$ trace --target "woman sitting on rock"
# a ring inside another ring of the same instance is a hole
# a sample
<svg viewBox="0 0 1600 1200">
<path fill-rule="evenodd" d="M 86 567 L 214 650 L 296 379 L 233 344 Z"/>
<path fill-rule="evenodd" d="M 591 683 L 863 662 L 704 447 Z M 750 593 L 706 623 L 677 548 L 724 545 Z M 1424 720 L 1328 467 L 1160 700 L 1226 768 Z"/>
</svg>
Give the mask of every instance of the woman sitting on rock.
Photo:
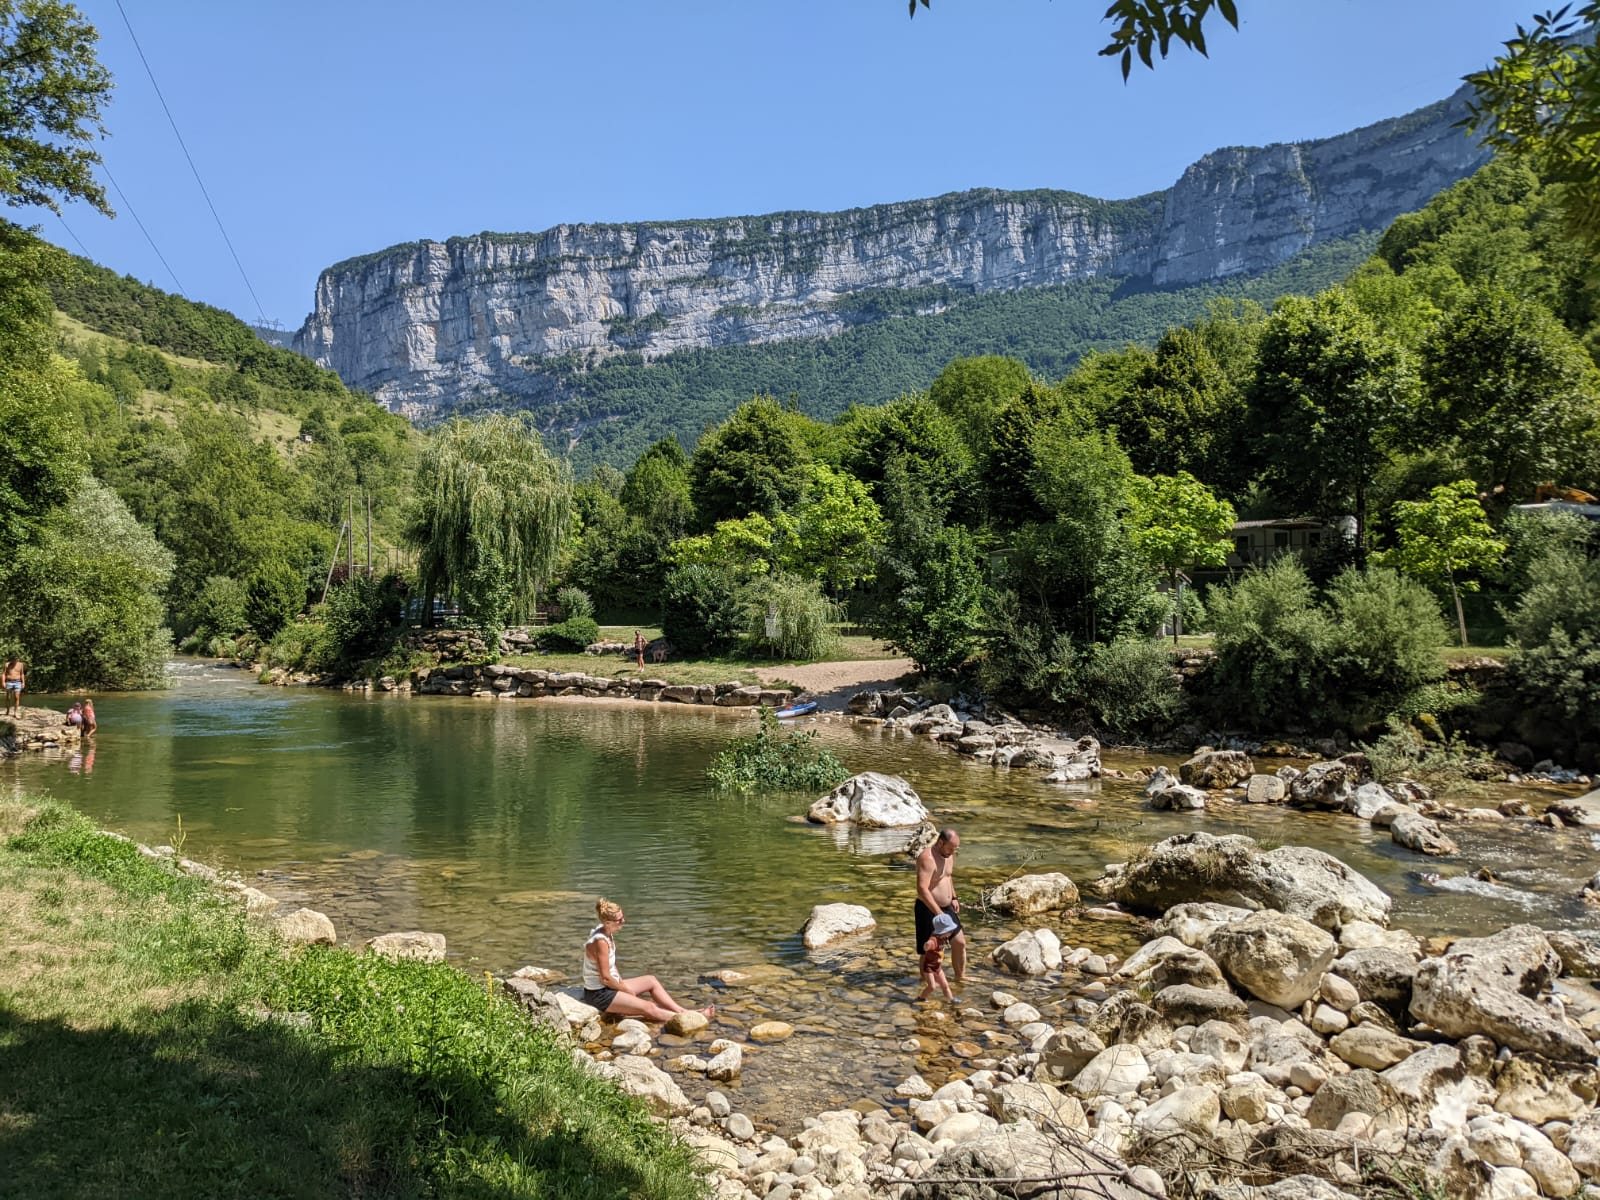
<svg viewBox="0 0 1600 1200">
<path fill-rule="evenodd" d="M 600 923 L 592 930 L 585 944 L 582 968 L 583 1001 L 605 1013 L 663 1023 L 686 1009 L 672 998 L 654 975 L 624 979 L 619 976 L 616 965 L 615 934 L 625 922 L 624 912 L 618 904 L 603 898 L 596 903 L 596 913 Z M 698 1010 L 708 1017 L 714 1015 L 714 1005 Z"/>
</svg>

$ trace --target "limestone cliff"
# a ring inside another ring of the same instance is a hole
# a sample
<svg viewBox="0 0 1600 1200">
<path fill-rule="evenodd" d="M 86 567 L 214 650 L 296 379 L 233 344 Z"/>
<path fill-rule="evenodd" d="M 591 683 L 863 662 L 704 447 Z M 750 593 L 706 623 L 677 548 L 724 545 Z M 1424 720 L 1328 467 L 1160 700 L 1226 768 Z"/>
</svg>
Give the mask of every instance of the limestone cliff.
<svg viewBox="0 0 1600 1200">
<path fill-rule="evenodd" d="M 628 350 L 652 359 L 678 350 L 826 336 L 883 316 L 882 297 L 892 292 L 897 310 L 935 308 L 951 296 L 1049 286 L 1100 275 L 1174 287 L 1265 270 L 1320 242 L 1383 226 L 1481 165 L 1486 153 L 1454 125 L 1465 113 L 1463 93 L 1414 113 L 1320 141 L 1215 151 L 1191 166 L 1167 192 L 1108 202 L 1063 191 L 1006 192 L 986 189 L 835 213 L 790 212 L 754 217 L 613 225 L 563 225 L 535 234 L 490 234 L 405 244 L 331 266 L 319 277 L 313 310 L 295 339 L 298 350 L 395 408 L 422 417 L 478 396 L 536 397 L 549 393 L 548 361 L 587 363 Z"/>
</svg>

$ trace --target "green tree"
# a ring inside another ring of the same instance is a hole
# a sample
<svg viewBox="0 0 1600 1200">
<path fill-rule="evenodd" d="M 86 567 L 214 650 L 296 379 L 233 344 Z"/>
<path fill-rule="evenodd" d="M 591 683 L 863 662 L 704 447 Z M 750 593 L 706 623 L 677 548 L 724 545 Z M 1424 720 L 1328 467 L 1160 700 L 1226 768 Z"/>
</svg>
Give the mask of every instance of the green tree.
<svg viewBox="0 0 1600 1200">
<path fill-rule="evenodd" d="M 872 630 L 912 657 L 922 671 L 951 676 L 977 651 L 984 623 L 987 592 L 978 545 L 969 531 L 958 525 L 947 525 L 937 497 L 930 495 L 906 458 L 892 460 L 885 483 L 886 505 L 895 517 L 889 522 L 876 579 L 877 592 L 871 618 Z"/>
<path fill-rule="evenodd" d="M 61 201 L 83 200 L 111 216 L 106 194 L 92 172 L 102 159 L 90 144 L 105 131 L 99 117 L 112 89 L 111 75 L 96 59 L 97 32 L 74 6 L 54 0 L 0 0 L 0 83 L 6 102 L 0 105 L 0 193 L 11 206 L 43 206 L 59 213 Z"/>
<path fill-rule="evenodd" d="M 1447 316 L 1423 347 L 1422 375 L 1426 396 L 1420 441 L 1434 442 L 1442 432 L 1452 437 L 1481 491 L 1499 496 L 1503 505 L 1531 499 L 1535 483 L 1591 472 L 1592 443 L 1587 440 L 1600 418 L 1600 372 L 1568 331 L 1542 305 L 1493 287 L 1476 291 L 1461 307 Z"/>
<path fill-rule="evenodd" d="M 113 491 L 91 477 L 83 477 L 69 502 L 50 511 L 34 541 L 19 550 L 0 600 L 0 640 L 26 647 L 38 687 L 48 690 L 76 687 L 111 689 L 159 686 L 172 641 L 163 623 L 162 596 L 172 569 L 172 556 L 135 518 Z"/>
<path fill-rule="evenodd" d="M 485 628 L 496 632 L 513 613 L 530 611 L 564 544 L 571 512 L 572 482 L 566 463 L 549 455 L 528 419 L 496 414 L 474 421 L 455 419 L 436 432 L 421 454 L 417 470 L 415 499 L 405 536 L 417 550 L 422 596 L 451 595 Z"/>
<path fill-rule="evenodd" d="M 974 455 L 951 418 L 925 395 L 903 396 L 882 406 L 853 405 L 838 419 L 840 467 L 870 488 L 881 508 L 887 503 L 887 481 L 892 463 L 899 461 L 943 517 L 955 511 L 972 516 L 980 505 L 974 503 Z"/>
<path fill-rule="evenodd" d="M 872 578 L 883 533 L 882 513 L 862 482 L 849 475 L 815 462 L 810 467 L 804 498 L 791 516 L 782 518 L 792 530 L 791 551 L 783 555 L 783 565 L 821 581 L 829 593 L 837 597 Z"/>
<path fill-rule="evenodd" d="M 931 402 L 953 422 L 975 458 L 986 454 L 990 441 L 990 428 L 1002 405 L 1023 392 L 1032 380 L 1026 365 L 1014 359 L 995 355 L 957 358 L 947 365 L 929 386 L 928 395 Z"/>
<path fill-rule="evenodd" d="M 1003 403 L 993 420 L 983 476 L 989 518 L 999 528 L 1013 528 L 1043 515 L 1031 484 L 1036 464 L 1036 439 L 1040 430 L 1054 423 L 1064 412 L 1060 394 L 1052 389 L 1031 382 L 1017 395 Z"/>
<path fill-rule="evenodd" d="M 1180 574 L 1187 568 L 1220 567 L 1226 565 L 1229 548 L 1228 536 L 1235 521 L 1234 509 L 1188 472 L 1180 472 L 1177 476 L 1135 477 L 1131 483 L 1128 530 L 1134 549 L 1168 581 L 1174 611 L 1173 634 L 1175 644 L 1181 632 Z"/>
<path fill-rule="evenodd" d="M 1461 591 L 1476 591 L 1479 585 L 1473 574 L 1492 571 L 1506 551 L 1506 542 L 1496 538 L 1470 479 L 1433 488 L 1426 501 L 1402 501 L 1394 506 L 1397 547 L 1378 556 L 1379 563 L 1435 587 L 1448 587 L 1455 607 L 1461 646 L 1469 644 Z"/>
<path fill-rule="evenodd" d="M 700 526 L 707 530 L 719 521 L 756 513 L 772 516 L 794 504 L 802 491 L 811 454 L 800 429 L 806 418 L 783 409 L 771 396 L 759 396 L 742 405 L 719 426 L 702 437 L 691 460 L 690 472 Z"/>
<path fill-rule="evenodd" d="M 1491 67 L 1467 76 L 1476 93 L 1469 126 L 1483 132 L 1488 143 L 1505 154 L 1531 163 L 1543 179 L 1564 185 L 1557 200 L 1569 227 L 1587 246 L 1591 260 L 1600 250 L 1600 118 L 1600 56 L 1592 32 L 1600 17 L 1600 3 L 1588 2 L 1573 12 L 1570 5 L 1534 17 L 1531 26 L 1520 27 Z"/>
<path fill-rule="evenodd" d="M 1365 566 L 1368 494 L 1394 432 L 1409 409 L 1415 390 L 1414 374 L 1403 351 L 1383 335 L 1345 293 L 1335 288 L 1313 298 L 1285 297 L 1264 327 L 1252 404 L 1261 425 L 1266 483 L 1284 503 L 1331 518 L 1352 512 L 1355 520 L 1355 552 L 1358 565 Z"/>
<path fill-rule="evenodd" d="M 1212 484 L 1235 493 L 1246 483 L 1237 461 L 1246 412 L 1243 392 L 1212 354 L 1200 329 L 1179 326 L 1168 331 L 1157 344 L 1154 359 L 1134 387 L 1110 415 L 1122 444 L 1137 470 L 1144 474 L 1172 475 L 1181 471 L 1202 477 Z"/>
</svg>

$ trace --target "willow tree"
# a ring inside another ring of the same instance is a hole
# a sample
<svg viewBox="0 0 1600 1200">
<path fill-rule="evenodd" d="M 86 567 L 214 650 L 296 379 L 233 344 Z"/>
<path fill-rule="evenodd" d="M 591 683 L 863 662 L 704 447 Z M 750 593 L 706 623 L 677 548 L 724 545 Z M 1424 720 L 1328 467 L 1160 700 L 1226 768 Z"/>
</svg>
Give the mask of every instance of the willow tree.
<svg viewBox="0 0 1600 1200">
<path fill-rule="evenodd" d="M 549 454 L 527 417 L 495 414 L 475 421 L 455 419 L 438 430 L 426 445 L 418 463 L 414 505 L 406 532 L 408 541 L 418 550 L 420 583 L 425 597 L 447 596 L 456 600 L 467 614 L 484 628 L 497 630 L 511 617 L 529 614 L 566 538 L 572 502 L 572 479 L 568 463 Z"/>
</svg>

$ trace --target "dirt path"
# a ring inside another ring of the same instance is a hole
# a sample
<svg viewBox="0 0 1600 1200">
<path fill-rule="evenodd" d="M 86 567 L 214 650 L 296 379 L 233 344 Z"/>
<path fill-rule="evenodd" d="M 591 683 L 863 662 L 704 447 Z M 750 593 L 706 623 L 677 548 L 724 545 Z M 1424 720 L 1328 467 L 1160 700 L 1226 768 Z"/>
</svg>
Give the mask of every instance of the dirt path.
<svg viewBox="0 0 1600 1200">
<path fill-rule="evenodd" d="M 888 689 L 897 685 L 907 676 L 915 674 L 915 666 L 909 658 L 883 659 L 817 663 L 795 666 L 759 668 L 756 673 L 763 684 L 771 684 L 779 681 L 800 686 L 808 691 L 823 711 L 843 711 L 850 696 L 860 691 Z"/>
</svg>

